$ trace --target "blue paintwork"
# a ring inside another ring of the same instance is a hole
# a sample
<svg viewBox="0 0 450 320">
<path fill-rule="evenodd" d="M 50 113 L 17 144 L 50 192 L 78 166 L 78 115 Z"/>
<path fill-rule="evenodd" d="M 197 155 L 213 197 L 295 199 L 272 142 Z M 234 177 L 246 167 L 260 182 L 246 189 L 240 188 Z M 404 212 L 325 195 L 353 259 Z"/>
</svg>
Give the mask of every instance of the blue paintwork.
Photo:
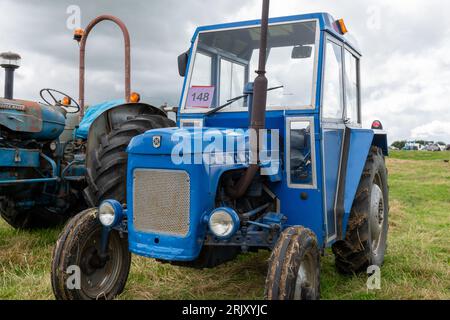
<svg viewBox="0 0 450 320">
<path fill-rule="evenodd" d="M 190 217 L 191 221 L 196 223 L 190 225 L 190 230 L 185 238 L 160 234 L 145 233 L 137 231 L 134 226 L 132 216 L 133 211 L 132 190 L 132 179 L 127 179 L 127 199 L 128 207 L 127 211 L 128 221 L 128 238 L 130 251 L 136 254 L 151 257 L 157 257 L 161 259 L 172 260 L 192 260 L 196 258 L 200 252 L 202 240 L 205 234 L 206 227 L 206 223 L 202 222 L 202 217 L 210 211 L 207 209 L 213 208 L 213 201 L 209 191 L 208 176 L 206 169 L 203 165 L 189 165 L 186 169 L 191 179 L 191 191 L 190 195 L 191 199 L 191 213 Z M 155 168 L 179 170 L 181 168 L 171 163 L 169 155 L 153 155 L 131 154 L 128 161 L 128 177 L 132 177 L 135 168 Z M 156 244 L 155 239 L 160 240 Z"/>
<path fill-rule="evenodd" d="M 197 144 L 208 130 L 212 128 L 221 134 L 220 140 L 235 135 L 248 142 L 247 128 L 249 124 L 248 112 L 219 112 L 212 115 L 181 113 L 183 93 L 187 90 L 187 75 L 183 87 L 179 107 L 178 121 L 193 119 L 202 121 L 203 128 L 186 127 L 182 129 L 176 128 L 155 129 L 133 138 L 128 148 L 127 210 L 130 251 L 139 255 L 168 260 L 193 260 L 198 256 L 203 244 L 218 245 L 264 246 L 272 248 L 277 238 L 268 240 L 269 229 L 278 224 L 281 230 L 290 226 L 300 225 L 310 228 L 317 236 L 320 246 L 324 247 L 332 245 L 335 239 L 329 237 L 336 233 L 334 208 L 342 142 L 342 129 L 330 130 L 322 130 L 320 111 L 322 92 L 321 86 L 323 75 L 325 34 L 330 34 L 350 47 L 359 54 L 356 44 L 349 40 L 348 35 L 344 36 L 337 32 L 333 24 L 334 20 L 329 14 L 317 13 L 270 19 L 270 23 L 317 19 L 321 30 L 319 42 L 315 104 L 312 109 L 266 111 L 266 128 L 279 130 L 280 141 L 285 141 L 289 133 L 286 124 L 290 117 L 307 117 L 312 119 L 315 128 L 314 139 L 315 157 L 311 160 L 316 163 L 315 188 L 295 188 L 288 185 L 288 177 L 291 168 L 286 168 L 287 145 L 283 143 L 284 148 L 279 161 L 273 167 L 280 169 L 268 177 L 268 187 L 280 201 L 280 213 L 269 212 L 257 220 L 250 223 L 245 238 L 240 230 L 229 240 L 214 239 L 207 227 L 207 217 L 215 208 L 216 193 L 221 176 L 227 171 L 246 168 L 249 163 L 220 164 L 194 163 L 194 159 L 201 156 L 206 144 Z M 139 168 L 178 170 L 184 170 L 189 174 L 191 183 L 190 200 L 190 229 L 186 237 L 180 237 L 136 231 L 133 222 L 133 171 Z M 346 175 L 346 186 L 344 192 L 344 208 L 345 212 L 343 225 L 346 226 L 352 204 L 368 152 L 372 144 L 384 146 L 383 136 L 374 138 L 374 130 L 351 129 L 348 169 Z M 175 135 L 180 139 L 190 138 L 191 143 L 186 146 L 183 154 L 191 163 L 173 163 L 171 153 L 179 139 L 172 140 Z M 194 45 L 200 31 L 205 31 L 247 26 L 258 25 L 260 20 L 216 25 L 197 28 L 192 41 Z M 161 146 L 153 147 L 153 136 L 161 137 Z M 246 93 L 251 93 L 251 83 L 245 87 Z M 192 55 L 192 44 L 188 64 L 188 71 Z M 328 200 L 325 208 L 325 193 Z M 329 231 L 327 236 L 327 219 Z"/>
<path fill-rule="evenodd" d="M 6 108 L 0 109 L 0 125 L 5 127 L 13 131 L 18 132 L 28 133 L 27 138 L 43 141 L 44 140 L 52 140 L 57 139 L 64 129 L 65 125 L 65 116 L 61 108 L 35 103 L 19 100 L 12 100 L 0 99 L 0 104 Z"/>
<path fill-rule="evenodd" d="M 22 184 L 45 183 L 50 183 L 58 181 L 59 179 L 56 174 L 58 169 L 56 164 L 55 161 L 42 153 L 38 153 L 38 157 L 40 155 L 43 159 L 49 163 L 52 168 L 52 176 L 50 177 L 37 178 L 29 179 L 17 179 L 13 176 L 11 176 L 7 179 L 0 180 L 0 185 L 13 185 Z M 22 149 L 23 153 L 25 156 L 29 156 L 30 152 L 27 151 Z"/>
<path fill-rule="evenodd" d="M 22 149 L 4 148 L 0 148 L 0 167 L 32 167 L 37 168 L 40 166 L 39 151 L 37 150 Z"/>
<path fill-rule="evenodd" d="M 363 169 L 373 140 L 374 134 L 373 130 L 367 129 L 360 129 L 352 128 L 350 132 L 350 145 L 348 162 L 347 169 L 344 198 L 344 206 L 343 229 L 342 234 L 345 234 L 350 213 L 353 202 L 360 180 Z"/>
<path fill-rule="evenodd" d="M 62 109 L 58 108 L 59 107 L 48 106 L 40 104 L 42 115 L 42 130 L 39 132 L 31 134 L 30 138 L 39 140 L 43 141 L 52 140 L 58 139 L 58 138 L 64 130 L 65 126 L 66 119 Z"/>
<path fill-rule="evenodd" d="M 90 127 L 95 120 L 105 112 L 117 106 L 125 103 L 125 99 L 114 100 L 105 102 L 91 106 L 87 110 L 75 133 L 75 138 L 86 140 L 89 132 Z"/>
<path fill-rule="evenodd" d="M 127 179 L 127 206 L 129 241 L 130 250 L 136 254 L 168 260 L 191 260 L 196 258 L 200 252 L 202 240 L 205 235 L 207 225 L 203 217 L 214 209 L 214 200 L 218 182 L 220 177 L 225 171 L 245 167 L 244 165 L 237 165 L 219 166 L 202 164 L 177 165 L 171 161 L 171 152 L 177 141 L 171 141 L 172 135 L 178 131 L 181 137 L 192 136 L 192 141 L 199 141 L 204 131 L 190 128 L 180 131 L 176 128 L 165 128 L 152 130 L 133 138 L 128 147 L 128 167 L 127 172 L 129 179 Z M 133 171 L 137 168 L 144 168 L 176 170 L 185 170 L 190 176 L 191 186 L 190 197 L 191 201 L 190 230 L 185 238 L 160 234 L 145 233 L 137 231 L 134 227 L 132 216 L 133 208 L 132 193 Z M 187 155 L 194 162 L 194 157 L 201 154 L 206 145 L 197 150 L 191 144 L 191 152 Z M 161 136 L 161 148 L 152 148 L 152 142 L 153 136 Z M 160 240 L 158 244 L 154 243 L 156 238 Z M 227 129 L 217 129 L 222 133 Z"/>
<path fill-rule="evenodd" d="M 325 168 L 324 167 L 325 173 L 324 177 L 325 181 L 326 212 L 328 228 L 328 236 L 331 237 L 336 234 L 335 203 L 339 173 L 339 158 L 340 158 L 343 140 L 343 129 L 323 129 L 323 153 Z"/>
</svg>

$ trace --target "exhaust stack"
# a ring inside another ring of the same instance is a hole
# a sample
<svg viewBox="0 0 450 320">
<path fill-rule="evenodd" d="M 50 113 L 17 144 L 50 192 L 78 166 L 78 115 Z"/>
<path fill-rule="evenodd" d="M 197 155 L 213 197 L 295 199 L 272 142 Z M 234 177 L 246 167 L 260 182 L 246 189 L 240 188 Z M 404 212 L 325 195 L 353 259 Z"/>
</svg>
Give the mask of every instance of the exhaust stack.
<svg viewBox="0 0 450 320">
<path fill-rule="evenodd" d="M 14 71 L 20 67 L 21 56 L 19 54 L 11 52 L 5 52 L 0 54 L 0 66 L 5 69 L 5 79 L 4 94 L 4 98 L 11 100 L 13 99 L 14 87 Z"/>
</svg>

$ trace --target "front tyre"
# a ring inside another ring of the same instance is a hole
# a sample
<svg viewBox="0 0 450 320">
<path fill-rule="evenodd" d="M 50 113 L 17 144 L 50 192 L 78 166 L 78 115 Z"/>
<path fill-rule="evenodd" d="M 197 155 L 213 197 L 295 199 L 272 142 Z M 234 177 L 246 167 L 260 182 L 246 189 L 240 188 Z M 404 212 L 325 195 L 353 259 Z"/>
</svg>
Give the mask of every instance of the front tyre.
<svg viewBox="0 0 450 320">
<path fill-rule="evenodd" d="M 55 297 L 59 300 L 81 300 L 112 299 L 123 291 L 128 277 L 131 261 L 131 255 L 128 250 L 128 239 L 115 230 L 110 232 L 106 257 L 100 257 L 100 247 L 103 228 L 97 218 L 97 209 L 88 209 L 73 217 L 68 223 L 60 235 L 53 252 L 51 279 L 52 286 Z M 75 280 L 74 275 L 78 266 L 80 273 L 80 281 Z"/>
<path fill-rule="evenodd" d="M 269 261 L 269 265 L 265 288 L 265 298 L 269 300 L 316 300 L 320 298 L 320 259 L 318 243 L 315 234 L 310 230 L 300 226 L 287 228 L 281 235 L 272 253 Z"/>
</svg>

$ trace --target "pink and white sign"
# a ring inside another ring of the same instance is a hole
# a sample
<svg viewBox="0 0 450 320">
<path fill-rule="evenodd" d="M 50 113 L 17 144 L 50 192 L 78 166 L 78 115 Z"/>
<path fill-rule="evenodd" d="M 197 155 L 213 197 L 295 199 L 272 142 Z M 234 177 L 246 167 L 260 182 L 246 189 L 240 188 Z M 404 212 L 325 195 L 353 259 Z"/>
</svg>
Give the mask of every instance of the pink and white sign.
<svg viewBox="0 0 450 320">
<path fill-rule="evenodd" d="M 214 95 L 215 87 L 213 86 L 193 86 L 188 90 L 187 105 L 186 103 L 187 108 L 211 108 L 212 103 Z"/>
</svg>

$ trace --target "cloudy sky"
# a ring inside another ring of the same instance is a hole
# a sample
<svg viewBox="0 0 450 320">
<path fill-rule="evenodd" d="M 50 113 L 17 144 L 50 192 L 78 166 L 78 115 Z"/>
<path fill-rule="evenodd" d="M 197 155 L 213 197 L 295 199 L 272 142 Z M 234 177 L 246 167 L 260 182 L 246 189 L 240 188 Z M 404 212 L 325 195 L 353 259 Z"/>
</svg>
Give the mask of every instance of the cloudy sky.
<svg viewBox="0 0 450 320">
<path fill-rule="evenodd" d="M 81 8 L 81 26 L 85 27 L 89 21 L 98 15 L 108 13 L 120 17 L 128 26 L 132 40 L 132 90 L 140 92 L 144 100 L 157 106 L 165 102 L 176 106 L 183 81 L 177 74 L 176 56 L 188 48 L 195 26 L 260 18 L 260 0 L 130 0 L 126 1 L 112 0 L 0 0 L 0 11 L 3 16 L 0 20 L 0 51 L 14 51 L 22 54 L 22 67 L 17 71 L 15 91 L 16 97 L 37 100 L 40 88 L 51 87 L 64 91 L 77 98 L 78 86 L 78 46 L 72 39 L 72 31 L 68 29 L 74 21 L 68 9 L 72 4 Z M 349 29 L 358 40 L 364 56 L 362 62 L 363 98 L 363 117 L 365 126 L 369 126 L 373 119 L 381 119 L 390 135 L 390 140 L 415 138 L 450 141 L 450 36 L 449 1 L 389 0 L 271 0 L 271 17 L 302 13 L 327 11 L 337 18 L 344 18 Z M 111 23 L 101 23 L 88 39 L 86 99 L 90 104 L 123 96 L 123 47 L 120 33 Z M 3 87 L 3 75 L 0 75 L 0 86 Z"/>
</svg>

